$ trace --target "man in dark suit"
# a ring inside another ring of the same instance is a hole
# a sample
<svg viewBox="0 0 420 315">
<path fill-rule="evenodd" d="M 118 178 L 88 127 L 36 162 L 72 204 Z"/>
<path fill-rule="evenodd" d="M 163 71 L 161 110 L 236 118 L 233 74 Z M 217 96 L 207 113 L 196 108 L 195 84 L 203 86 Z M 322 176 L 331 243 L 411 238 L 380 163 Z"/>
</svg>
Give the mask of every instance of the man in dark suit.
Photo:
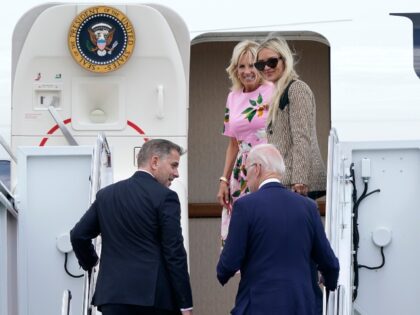
<svg viewBox="0 0 420 315">
<path fill-rule="evenodd" d="M 231 314 L 238 315 L 248 314 L 253 315 L 296 315 L 315 314 L 315 298 L 311 283 L 311 258 L 315 261 L 324 278 L 324 284 L 328 290 L 335 290 L 339 272 L 339 264 L 326 237 L 316 204 L 312 200 L 288 190 L 280 184 L 281 177 L 285 170 L 284 161 L 278 150 L 271 144 L 257 145 L 250 151 L 246 163 L 248 185 L 252 193 L 237 200 L 234 205 L 228 236 L 217 266 L 217 275 L 219 282 L 223 285 L 240 269 L 241 277 L 234 309 Z"/>
<path fill-rule="evenodd" d="M 99 272 L 93 302 L 106 315 L 192 314 L 192 297 L 187 264 L 187 258 L 184 246 L 180 222 L 180 205 L 177 194 L 168 188 L 173 180 L 179 176 L 178 172 L 179 160 L 183 152 L 180 146 L 166 140 L 156 139 L 145 142 L 138 155 L 138 171 L 130 178 L 111 185 L 98 192 L 94 203 L 71 231 L 71 241 L 80 265 L 85 270 L 89 270 L 98 263 L 98 257 L 90 240 L 101 234 L 102 245 Z"/>
</svg>

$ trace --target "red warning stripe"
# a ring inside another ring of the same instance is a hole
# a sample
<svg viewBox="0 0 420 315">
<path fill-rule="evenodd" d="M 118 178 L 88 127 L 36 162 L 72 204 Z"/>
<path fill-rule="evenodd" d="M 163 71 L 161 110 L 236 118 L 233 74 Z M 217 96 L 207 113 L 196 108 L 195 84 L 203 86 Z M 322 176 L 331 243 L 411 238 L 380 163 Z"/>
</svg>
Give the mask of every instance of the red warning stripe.
<svg viewBox="0 0 420 315">
<path fill-rule="evenodd" d="M 145 133 L 139 126 L 132 122 L 128 120 L 127 121 L 127 125 L 131 127 L 135 130 L 140 134 L 144 135 Z M 150 140 L 148 138 L 144 138 L 145 142 L 146 141 Z"/>
<path fill-rule="evenodd" d="M 128 120 L 127 121 L 127 125 L 129 126 L 139 133 L 139 134 L 144 135 L 145 133 L 139 126 L 132 122 Z M 57 125 L 56 123 L 47 133 L 48 135 L 52 135 L 53 133 L 59 129 L 58 123 Z M 46 142 L 48 141 L 49 137 L 44 137 L 41 141 L 39 145 L 40 147 L 45 146 Z M 71 118 L 70 118 L 63 120 L 64 124 L 67 124 L 71 122 Z M 148 141 L 149 140 L 148 138 L 144 138 L 144 141 Z"/>
</svg>

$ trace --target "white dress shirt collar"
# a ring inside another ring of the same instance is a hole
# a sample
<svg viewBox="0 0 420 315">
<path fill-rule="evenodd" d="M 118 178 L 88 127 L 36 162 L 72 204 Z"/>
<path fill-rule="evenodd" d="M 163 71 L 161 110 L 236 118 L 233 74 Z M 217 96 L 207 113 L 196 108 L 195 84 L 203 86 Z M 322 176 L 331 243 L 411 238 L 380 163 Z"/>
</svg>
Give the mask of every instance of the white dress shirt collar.
<svg viewBox="0 0 420 315">
<path fill-rule="evenodd" d="M 258 189 L 259 189 L 264 185 L 268 183 L 274 182 L 279 183 L 281 183 L 279 179 L 275 178 L 269 178 L 265 180 L 260 184 Z"/>
</svg>

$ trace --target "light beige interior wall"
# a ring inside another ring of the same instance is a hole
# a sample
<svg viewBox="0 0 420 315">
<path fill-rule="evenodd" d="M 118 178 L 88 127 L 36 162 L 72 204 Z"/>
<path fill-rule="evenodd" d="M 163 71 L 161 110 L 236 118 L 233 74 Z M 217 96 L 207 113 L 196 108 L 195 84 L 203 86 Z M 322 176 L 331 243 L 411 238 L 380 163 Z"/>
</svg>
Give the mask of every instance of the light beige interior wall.
<svg viewBox="0 0 420 315">
<path fill-rule="evenodd" d="M 189 153 L 189 203 L 211 203 L 216 201 L 216 195 L 218 187 L 218 179 L 222 174 L 227 143 L 227 138 L 221 135 L 226 99 L 229 92 L 230 82 L 225 69 L 229 64 L 232 50 L 237 42 L 210 42 L 193 45 L 191 49 L 190 84 L 189 133 L 188 147 Z M 318 139 L 324 161 L 326 161 L 328 135 L 330 127 L 330 110 L 329 47 L 324 44 L 313 41 L 294 41 L 289 44 L 296 52 L 296 58 L 298 62 L 296 68 L 302 79 L 309 84 L 315 94 L 317 105 L 317 125 Z"/>
<path fill-rule="evenodd" d="M 228 66 L 233 47 L 237 42 L 210 42 L 193 45 L 191 52 L 189 134 L 188 146 L 189 154 L 189 203 L 215 203 L 218 186 L 218 181 L 223 169 L 227 139 L 221 135 L 226 97 L 229 91 L 230 82 L 224 70 Z M 240 276 L 235 276 L 224 288 L 219 285 L 216 278 L 216 266 L 220 251 L 220 219 L 216 218 L 189 219 L 190 259 L 190 265 L 194 304 L 194 313 L 202 315 L 216 315 L 228 314 L 233 305 Z M 317 103 L 317 124 L 318 138 L 322 154 L 325 161 L 327 154 L 327 139 L 330 127 L 330 89 L 329 46 L 316 42 L 294 41 L 289 44 L 296 50 L 298 63 L 297 70 L 303 80 L 307 82 L 314 92 Z"/>
<path fill-rule="evenodd" d="M 230 85 L 225 69 L 229 64 L 232 51 L 235 43 L 227 42 L 213 42 L 194 45 L 191 48 L 190 81 L 189 122 L 188 144 L 189 156 L 188 174 L 189 178 L 189 203 L 201 203 L 216 202 L 216 197 L 218 186 L 218 179 L 223 171 L 225 151 L 227 146 L 227 138 L 221 135 L 222 131 L 225 105 Z"/>
</svg>

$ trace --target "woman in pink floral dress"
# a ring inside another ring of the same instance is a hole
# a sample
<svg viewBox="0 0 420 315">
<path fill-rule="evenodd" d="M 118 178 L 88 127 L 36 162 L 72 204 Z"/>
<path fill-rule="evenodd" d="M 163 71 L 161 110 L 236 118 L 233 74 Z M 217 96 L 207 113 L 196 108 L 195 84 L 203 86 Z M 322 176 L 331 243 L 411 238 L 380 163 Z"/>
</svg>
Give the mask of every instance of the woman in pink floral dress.
<svg viewBox="0 0 420 315">
<path fill-rule="evenodd" d="M 256 55 L 258 44 L 254 42 L 246 40 L 241 42 L 235 46 L 229 67 L 226 69 L 232 82 L 231 92 L 228 95 L 225 112 L 223 134 L 229 137 L 229 142 L 227 147 L 223 174 L 220 178 L 219 190 L 217 196 L 218 201 L 223 207 L 222 214 L 221 233 L 222 247 L 227 236 L 233 203 L 240 197 L 249 192 L 246 179 L 246 171 L 244 167 L 249 150 L 255 145 L 268 142 L 265 129 L 265 125 L 273 88 L 272 84 L 264 81 L 253 65 Z"/>
</svg>

